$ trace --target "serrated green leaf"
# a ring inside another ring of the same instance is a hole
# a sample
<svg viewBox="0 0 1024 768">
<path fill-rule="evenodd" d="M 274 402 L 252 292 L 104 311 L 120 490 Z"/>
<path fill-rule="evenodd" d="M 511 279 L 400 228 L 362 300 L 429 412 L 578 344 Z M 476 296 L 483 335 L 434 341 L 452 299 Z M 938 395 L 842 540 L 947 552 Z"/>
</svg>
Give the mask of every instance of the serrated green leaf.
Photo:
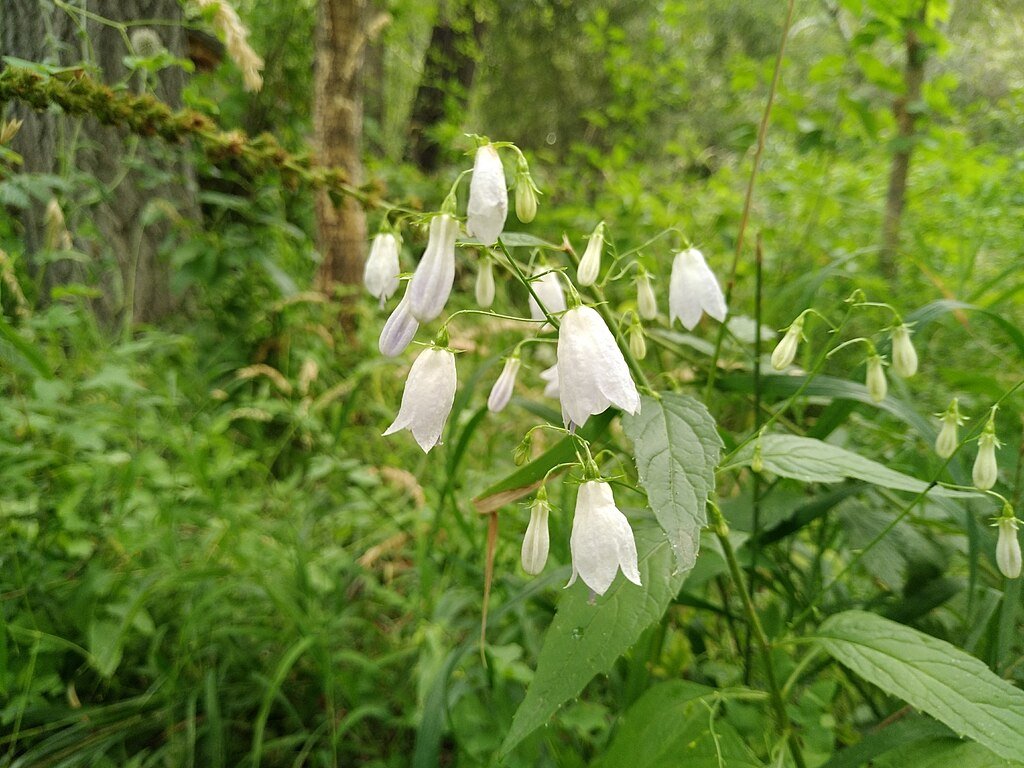
<svg viewBox="0 0 1024 768">
<path fill-rule="evenodd" d="M 643 526 L 635 531 L 642 585 L 638 587 L 619 575 L 606 593 L 591 604 L 589 591 L 581 581 L 562 594 L 555 617 L 547 631 L 538 659 L 536 672 L 502 746 L 502 754 L 506 754 L 537 728 L 547 721 L 562 704 L 578 694 L 595 675 L 608 672 L 616 660 L 635 643 L 646 628 L 660 619 L 671 600 L 681 589 L 687 571 L 672 572 L 672 551 L 662 532 L 653 526 Z"/>
<path fill-rule="evenodd" d="M 1002 758 L 1015 759 L 1024 753 L 1024 692 L 996 675 L 981 661 L 951 644 L 871 613 L 860 611 L 849 611 L 827 618 L 812 638 L 827 652 L 848 668 L 882 690 L 905 701 L 949 726 L 956 733 L 973 739 Z"/>
<path fill-rule="evenodd" d="M 779 435 L 771 434 L 750 442 L 739 451 L 722 469 L 730 469 L 750 465 L 755 451 L 759 445 L 765 471 L 775 475 L 805 482 L 836 483 L 852 478 L 890 489 L 918 493 L 927 491 L 929 495 L 951 498 L 971 498 L 979 496 L 977 492 L 953 490 L 937 486 L 931 487 L 929 483 L 896 471 L 841 447 L 812 438 L 793 435 Z"/>
<path fill-rule="evenodd" d="M 608 750 L 593 764 L 593 768 L 674 768 L 679 765 L 688 768 L 719 768 L 724 765 L 734 768 L 756 768 L 762 764 L 755 759 L 731 725 L 719 717 L 712 721 L 712 700 L 720 694 L 714 689 L 687 681 L 675 680 L 654 685 L 620 718 L 618 731 Z"/>
<path fill-rule="evenodd" d="M 714 420 L 703 404 L 690 396 L 665 392 L 660 398 L 643 396 L 639 415 L 623 417 L 624 430 L 634 444 L 635 459 L 640 483 L 647 492 L 649 503 L 659 523 L 667 534 L 680 569 L 687 570 L 693 567 L 699 549 L 700 531 L 707 523 L 706 510 L 707 495 L 714 489 L 714 472 L 719 459 L 722 443 L 717 433 Z"/>
</svg>

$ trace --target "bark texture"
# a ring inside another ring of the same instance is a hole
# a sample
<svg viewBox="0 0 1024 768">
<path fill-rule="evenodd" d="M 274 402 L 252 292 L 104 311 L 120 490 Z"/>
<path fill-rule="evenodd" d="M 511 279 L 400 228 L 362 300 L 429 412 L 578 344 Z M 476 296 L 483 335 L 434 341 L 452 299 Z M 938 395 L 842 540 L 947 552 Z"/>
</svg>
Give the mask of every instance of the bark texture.
<svg viewBox="0 0 1024 768">
<path fill-rule="evenodd" d="M 364 23 L 366 0 L 320 0 L 320 18 L 317 28 L 316 63 L 314 89 L 314 123 L 317 152 L 320 163 L 344 168 L 351 183 L 358 185 L 364 180 L 361 153 L 363 111 L 361 77 L 367 35 Z M 318 241 L 322 258 L 317 280 L 319 289 L 327 291 L 337 284 L 353 285 L 361 282 L 367 236 L 366 218 L 362 207 L 356 200 L 347 197 L 337 202 L 324 191 L 317 196 Z"/>
<path fill-rule="evenodd" d="M 194 177 L 190 163 L 180 149 L 163 147 L 158 141 L 140 141 L 90 119 L 77 120 L 50 113 L 37 114 L 17 105 L 13 112 L 26 121 L 13 146 L 25 159 L 25 173 L 61 173 L 66 167 L 79 170 L 86 182 L 74 185 L 71 199 L 63 200 L 73 235 L 78 218 L 94 222 L 95 234 L 75 236 L 76 247 L 90 255 L 88 265 L 63 260 L 41 268 L 45 290 L 70 281 L 91 283 L 103 292 L 96 309 L 108 321 L 158 322 L 174 312 L 176 304 L 170 288 L 170 266 L 160 251 L 171 234 L 171 218 L 198 218 Z M 177 0 L 80 0 L 89 17 L 58 10 L 49 0 L 4 0 L 0 5 L 0 49 L 4 55 L 68 66 L 84 61 L 99 68 L 106 83 L 122 82 L 129 74 L 122 60 L 130 52 L 118 28 L 96 21 L 96 17 L 117 21 L 181 19 L 181 7 Z M 179 106 L 185 75 L 179 67 L 163 69 L 155 84 L 156 95 L 173 106 Z M 180 25 L 162 23 L 148 28 L 174 56 L 187 55 L 186 34 Z M 37 252 L 41 244 L 41 212 L 29 210 L 24 219 L 26 242 L 30 252 Z M 163 207 L 168 215 L 143 216 Z M 137 74 L 130 87 L 142 88 Z"/>
<path fill-rule="evenodd" d="M 925 75 L 926 50 L 919 39 L 913 25 L 907 23 L 905 37 L 904 93 L 894 100 L 893 112 L 897 125 L 897 144 L 891 161 L 881 243 L 878 260 L 879 269 L 883 276 L 893 280 L 899 276 L 898 257 L 901 223 L 906 202 L 908 179 L 919 112 Z M 921 5 L 917 21 L 923 24 L 926 18 L 927 4 L 926 0 Z"/>
<path fill-rule="evenodd" d="M 449 0 L 440 8 L 438 21 L 432 31 L 425 59 L 423 72 L 410 117 L 408 158 L 426 173 L 437 170 L 443 158 L 443 149 L 439 142 L 436 129 L 445 122 L 458 122 L 467 106 L 486 24 L 477 17 L 475 0 Z"/>
</svg>

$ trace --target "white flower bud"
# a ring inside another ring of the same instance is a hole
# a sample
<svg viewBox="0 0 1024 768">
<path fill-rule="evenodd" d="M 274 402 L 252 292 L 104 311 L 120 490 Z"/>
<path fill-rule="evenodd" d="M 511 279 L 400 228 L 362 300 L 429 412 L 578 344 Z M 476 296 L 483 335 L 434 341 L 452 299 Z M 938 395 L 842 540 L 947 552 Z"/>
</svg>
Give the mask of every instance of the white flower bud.
<svg viewBox="0 0 1024 768">
<path fill-rule="evenodd" d="M 547 397 L 558 399 L 560 395 L 558 375 L 558 368 L 557 363 L 539 374 L 540 378 L 546 382 L 545 388 L 543 394 Z"/>
<path fill-rule="evenodd" d="M 878 403 L 884 400 L 887 394 L 887 381 L 884 370 L 882 357 L 877 354 L 873 354 L 867 359 L 866 374 L 866 385 L 869 395 L 874 402 Z"/>
<path fill-rule="evenodd" d="M 403 429 L 409 429 L 424 452 L 428 452 L 440 442 L 444 426 L 453 405 L 457 384 L 457 378 L 454 355 L 450 350 L 436 347 L 430 347 L 423 350 L 410 368 L 398 414 L 394 422 L 383 434 L 387 436 Z"/>
<path fill-rule="evenodd" d="M 628 339 L 630 353 L 638 360 L 642 360 L 645 358 L 647 349 L 643 328 L 638 324 L 633 324 L 629 330 Z"/>
<path fill-rule="evenodd" d="M 517 218 L 524 224 L 532 222 L 536 215 L 538 207 L 537 194 L 529 175 L 518 177 L 515 188 L 515 207 Z"/>
<path fill-rule="evenodd" d="M 909 378 L 917 372 L 918 366 L 918 356 L 910 337 L 910 330 L 906 324 L 901 324 L 893 329 L 891 334 L 892 348 L 892 368 L 895 373 L 902 378 Z"/>
<path fill-rule="evenodd" d="M 531 575 L 539 574 L 545 566 L 549 551 L 549 536 L 548 519 L 550 506 L 547 500 L 547 495 L 542 487 L 531 507 L 531 516 L 523 542 L 521 553 L 521 561 L 524 571 Z"/>
<path fill-rule="evenodd" d="M 394 357 L 400 355 L 413 340 L 419 328 L 419 323 L 411 313 L 408 298 L 408 290 L 383 326 L 378 342 L 379 352 L 388 357 Z"/>
<path fill-rule="evenodd" d="M 777 371 L 781 371 L 790 366 L 795 358 L 799 343 L 802 338 L 802 330 L 805 318 L 801 314 L 788 328 L 783 338 L 772 353 L 771 360 L 772 367 Z"/>
<path fill-rule="evenodd" d="M 626 362 L 611 332 L 597 311 L 587 306 L 580 306 L 569 310 L 563 315 L 557 342 L 557 360 L 561 407 L 565 424 L 583 426 L 589 416 L 601 413 L 613 405 L 630 414 L 634 414 L 640 411 L 640 398 Z"/>
<path fill-rule="evenodd" d="M 975 487 L 981 490 L 988 490 L 995 486 L 998 479 L 998 467 L 995 453 L 998 442 L 993 431 L 987 427 L 978 440 L 978 452 L 973 467 L 972 476 Z"/>
<path fill-rule="evenodd" d="M 572 574 L 567 586 L 573 584 L 579 576 L 590 589 L 599 594 L 604 594 L 611 585 L 620 569 L 628 580 L 637 585 L 641 584 L 634 536 L 627 519 L 616 506 L 610 485 L 602 480 L 587 481 L 581 485 L 578 493 L 570 541 L 572 561 Z"/>
<path fill-rule="evenodd" d="M 540 277 L 531 281 L 532 288 L 549 314 L 554 316 L 566 311 L 566 302 L 561 282 L 558 273 L 553 271 L 548 271 Z M 542 320 L 546 318 L 544 312 L 531 293 L 528 301 L 532 320 Z M 540 329 L 542 333 L 552 329 L 551 323 L 546 323 Z"/>
<path fill-rule="evenodd" d="M 458 221 L 448 214 L 442 214 L 431 219 L 427 248 L 410 282 L 407 293 L 411 314 L 420 322 L 428 322 L 436 318 L 442 311 L 450 294 L 455 274 L 455 241 L 458 234 Z"/>
<path fill-rule="evenodd" d="M 721 322 L 725 319 L 727 312 L 724 296 L 714 274 L 708 266 L 702 253 L 698 249 L 690 248 L 676 255 L 673 264 L 670 281 L 669 312 L 671 324 L 678 318 L 687 330 L 692 330 L 699 322 L 702 312 Z"/>
<path fill-rule="evenodd" d="M 478 306 L 484 309 L 490 308 L 493 303 L 495 295 L 495 285 L 493 273 L 493 264 L 490 258 L 485 257 L 480 259 L 475 287 L 475 295 Z"/>
<path fill-rule="evenodd" d="M 474 167 L 470 184 L 469 198 L 467 210 L 467 232 L 486 245 L 493 245 L 502 231 L 507 217 L 508 207 L 508 197 L 503 166 L 497 150 L 494 145 L 489 143 L 479 147 L 476 153 Z"/>
<path fill-rule="evenodd" d="M 577 276 L 577 282 L 582 286 L 590 286 L 596 282 L 601 266 L 601 258 L 604 245 L 604 236 L 605 226 L 604 222 L 600 222 L 591 235 L 586 249 L 578 267 Z"/>
<path fill-rule="evenodd" d="M 378 298 L 382 307 L 387 300 L 394 294 L 399 285 L 399 276 L 400 270 L 398 241 L 394 234 L 388 233 L 379 233 L 374 237 L 364 271 L 364 283 L 370 294 Z"/>
<path fill-rule="evenodd" d="M 935 452 L 941 458 L 946 459 L 953 455 L 957 448 L 959 443 L 958 434 L 958 425 L 956 419 L 944 418 L 940 431 L 936 439 L 935 446 Z"/>
<path fill-rule="evenodd" d="M 998 535 L 996 550 L 996 562 L 1000 571 L 1006 578 L 1015 579 L 1020 576 L 1022 568 L 1022 555 L 1017 531 L 1018 527 L 1018 521 L 1014 516 L 1004 516 L 997 519 Z"/>
<path fill-rule="evenodd" d="M 501 373 L 490 391 L 487 404 L 490 411 L 496 413 L 502 411 L 510 401 L 514 389 L 516 378 L 522 362 L 518 356 L 507 359 Z"/>
<path fill-rule="evenodd" d="M 645 320 L 654 320 L 657 316 L 658 310 L 656 297 L 649 274 L 644 270 L 639 275 L 637 279 L 637 303 L 638 313 L 641 318 Z"/>
</svg>

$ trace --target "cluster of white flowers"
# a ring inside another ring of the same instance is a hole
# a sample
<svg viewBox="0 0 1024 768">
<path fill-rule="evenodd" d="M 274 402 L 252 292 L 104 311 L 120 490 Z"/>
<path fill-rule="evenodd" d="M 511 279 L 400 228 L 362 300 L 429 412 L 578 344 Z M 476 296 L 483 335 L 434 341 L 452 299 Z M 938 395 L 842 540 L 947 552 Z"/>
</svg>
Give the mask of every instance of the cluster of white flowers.
<svg viewBox="0 0 1024 768">
<path fill-rule="evenodd" d="M 529 316 L 537 335 L 521 340 L 507 357 L 487 399 L 488 410 L 497 414 L 509 405 L 524 363 L 521 352 L 526 342 L 555 342 L 555 363 L 540 373 L 545 395 L 559 399 L 565 432 L 573 435 L 592 416 L 614 407 L 632 415 L 638 413 L 642 403 L 626 354 L 602 312 L 581 300 L 576 288 L 562 269 L 534 259 L 523 271 L 513 260 L 501 238 L 508 214 L 509 195 L 499 149 L 508 145 L 480 139 L 470 179 L 464 232 L 456 213 L 457 181 L 439 213 L 430 218 L 426 248 L 399 301 L 381 330 L 378 349 L 387 357 L 400 356 L 414 340 L 422 324 L 431 323 L 443 313 L 455 283 L 457 241 L 480 251 L 474 296 L 479 307 L 489 309 L 495 299 L 495 262 L 504 252 L 514 273 L 527 284 Z M 626 517 L 616 508 L 610 485 L 601 479 L 596 464 L 585 461 L 570 541 L 573 565 L 572 583 L 579 577 L 594 592 L 604 594 L 619 570 L 633 583 L 640 584 L 635 541 Z M 455 316 L 450 314 L 431 344 L 420 352 L 409 370 L 398 414 L 384 435 L 408 429 L 425 453 L 440 443 L 453 406 L 457 384 L 455 352 L 448 347 L 447 323 Z M 691 331 L 704 313 L 722 322 L 728 314 L 722 290 L 700 251 L 689 246 L 673 258 L 669 294 L 669 323 L 678 318 Z M 396 228 L 389 221 L 373 239 L 363 278 L 367 289 L 383 306 L 399 289 L 402 279 L 400 260 L 401 240 Z M 647 354 L 643 322 L 658 318 L 658 302 L 649 272 L 637 263 L 637 272 L 637 310 L 628 312 L 628 355 L 634 362 Z M 530 574 L 541 572 L 550 548 L 547 523 L 550 507 L 543 486 L 534 501 L 522 551 L 522 567 Z M 594 228 L 576 271 L 577 285 L 600 292 L 601 262 L 607 243 L 604 221 Z M 518 157 L 514 182 L 516 216 L 525 223 L 537 214 L 537 191 L 523 155 L 513 147 Z M 530 450 L 528 440 L 517 461 Z"/>
</svg>

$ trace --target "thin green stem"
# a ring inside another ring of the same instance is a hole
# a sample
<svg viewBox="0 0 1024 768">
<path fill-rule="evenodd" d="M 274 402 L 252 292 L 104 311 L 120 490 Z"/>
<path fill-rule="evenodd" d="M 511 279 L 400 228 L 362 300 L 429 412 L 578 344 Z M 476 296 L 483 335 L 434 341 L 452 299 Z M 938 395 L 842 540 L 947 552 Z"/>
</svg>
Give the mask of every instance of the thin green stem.
<svg viewBox="0 0 1024 768">
<path fill-rule="evenodd" d="M 749 591 L 741 568 L 730 540 L 728 526 L 721 512 L 714 503 L 708 503 L 711 520 L 711 527 L 721 546 L 737 591 L 740 596 L 750 629 L 758 643 L 768 683 L 770 700 L 777 725 L 787 741 L 794 761 L 798 768 L 807 768 L 798 740 L 787 712 L 772 658 L 772 647 L 771 642 L 764 630 Z"/>
<path fill-rule="evenodd" d="M 525 287 L 543 313 L 548 322 L 557 330 L 559 327 L 559 322 L 548 310 L 534 289 L 531 281 L 523 272 L 503 241 L 499 237 L 498 245 L 510 267 L 516 276 Z"/>
<path fill-rule="evenodd" d="M 759 126 L 758 135 L 751 173 L 748 181 L 735 249 L 727 283 L 725 296 L 727 306 L 731 300 L 744 241 L 745 233 L 749 220 L 755 184 L 765 145 L 770 116 L 777 91 L 788 38 L 792 23 L 795 0 L 788 0 L 787 9 L 767 100 Z M 709 401 L 716 375 L 720 354 L 726 331 L 726 326 L 723 322 L 717 335 L 714 353 L 710 365 L 705 393 L 705 402 Z"/>
</svg>

